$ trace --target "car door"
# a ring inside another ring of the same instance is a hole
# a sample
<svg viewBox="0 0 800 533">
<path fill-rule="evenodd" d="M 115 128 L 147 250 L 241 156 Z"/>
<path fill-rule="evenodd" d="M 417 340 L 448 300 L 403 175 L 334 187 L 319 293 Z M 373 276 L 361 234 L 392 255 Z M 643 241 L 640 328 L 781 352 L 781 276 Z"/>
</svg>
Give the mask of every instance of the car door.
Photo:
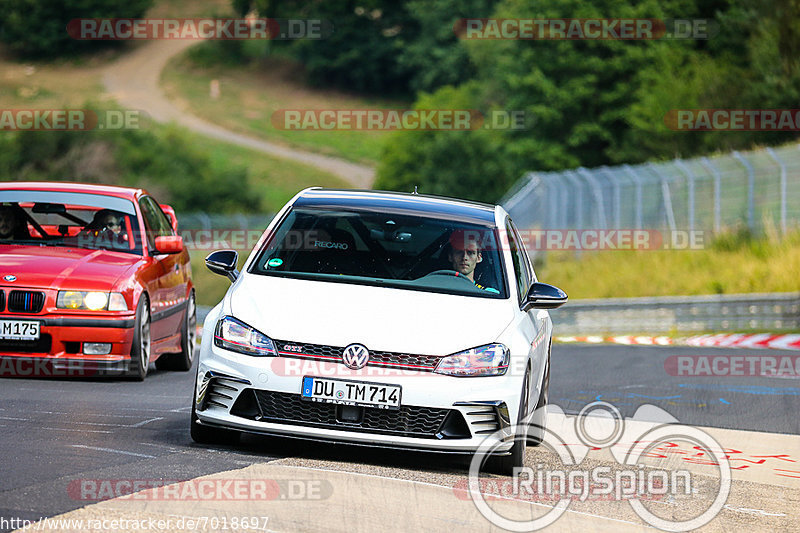
<svg viewBox="0 0 800 533">
<path fill-rule="evenodd" d="M 183 252 L 179 254 L 160 254 L 155 249 L 155 238 L 159 236 L 169 236 L 174 234 L 171 224 L 157 203 L 150 196 L 143 196 L 139 201 L 147 232 L 147 243 L 156 266 L 157 276 L 151 292 L 151 314 L 152 318 L 151 333 L 154 340 L 162 339 L 175 335 L 180 331 L 183 315 L 181 311 L 185 305 L 187 282 L 184 265 L 185 260 Z"/>
<path fill-rule="evenodd" d="M 516 299 L 522 316 L 519 324 L 519 328 L 530 342 L 530 352 L 533 360 L 531 386 L 531 398 L 537 398 L 538 388 L 544 373 L 547 354 L 547 332 L 549 328 L 549 316 L 546 310 L 532 308 L 527 311 L 522 310 L 523 303 L 532 284 L 535 280 L 533 269 L 528 256 L 518 232 L 511 218 L 506 219 L 506 229 L 517 288 Z"/>
</svg>

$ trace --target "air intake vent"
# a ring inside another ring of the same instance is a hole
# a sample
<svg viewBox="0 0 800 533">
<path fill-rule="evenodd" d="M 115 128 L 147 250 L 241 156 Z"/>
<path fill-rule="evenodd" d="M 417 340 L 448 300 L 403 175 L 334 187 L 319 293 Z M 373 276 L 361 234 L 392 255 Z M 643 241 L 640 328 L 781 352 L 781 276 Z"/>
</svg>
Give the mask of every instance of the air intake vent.
<svg viewBox="0 0 800 533">
<path fill-rule="evenodd" d="M 39 313 L 42 309 L 44 305 L 45 295 L 41 292 L 14 290 L 10 292 L 8 299 L 8 309 L 10 312 L 25 313 Z"/>
<path fill-rule="evenodd" d="M 474 402 L 456 402 L 454 406 L 466 406 L 472 409 L 466 413 L 466 415 L 472 429 L 473 433 L 477 435 L 493 433 L 510 425 L 508 410 L 506 404 L 501 401 L 476 401 Z"/>
</svg>

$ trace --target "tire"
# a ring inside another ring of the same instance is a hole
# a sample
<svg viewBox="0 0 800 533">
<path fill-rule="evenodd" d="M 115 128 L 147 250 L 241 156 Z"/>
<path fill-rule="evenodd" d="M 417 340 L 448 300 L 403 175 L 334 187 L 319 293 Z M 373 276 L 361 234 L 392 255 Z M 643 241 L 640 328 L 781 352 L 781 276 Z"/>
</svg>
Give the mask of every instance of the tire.
<svg viewBox="0 0 800 533">
<path fill-rule="evenodd" d="M 143 294 L 140 298 L 137 306 L 133 340 L 131 350 L 131 358 L 128 375 L 131 378 L 137 381 L 143 381 L 147 375 L 151 352 L 150 321 L 149 302 L 147 296 Z"/>
<path fill-rule="evenodd" d="M 155 363 L 157 369 L 162 370 L 189 371 L 192 367 L 196 343 L 196 309 L 194 292 L 192 292 L 188 300 L 183 323 L 181 330 L 181 352 L 174 354 L 165 354 L 158 358 Z"/>
<path fill-rule="evenodd" d="M 214 427 L 207 426 L 200 424 L 196 413 L 194 397 L 192 400 L 190 434 L 193 441 L 200 444 L 235 444 L 240 440 L 241 433 L 237 431 Z"/>
<path fill-rule="evenodd" d="M 498 474 L 508 476 L 513 475 L 514 468 L 519 468 L 523 466 L 527 439 L 526 436 L 518 433 L 514 439 L 514 443 L 508 455 L 489 457 L 487 461 L 488 471 Z M 527 368 L 523 384 L 518 417 L 517 427 L 520 427 L 525 418 L 528 409 L 530 392 L 530 367 Z"/>
<path fill-rule="evenodd" d="M 545 438 L 547 417 L 546 412 L 549 400 L 550 364 L 551 344 L 548 348 L 546 367 L 539 396 L 532 417 L 527 440 L 528 445 L 535 446 L 539 446 Z"/>
</svg>

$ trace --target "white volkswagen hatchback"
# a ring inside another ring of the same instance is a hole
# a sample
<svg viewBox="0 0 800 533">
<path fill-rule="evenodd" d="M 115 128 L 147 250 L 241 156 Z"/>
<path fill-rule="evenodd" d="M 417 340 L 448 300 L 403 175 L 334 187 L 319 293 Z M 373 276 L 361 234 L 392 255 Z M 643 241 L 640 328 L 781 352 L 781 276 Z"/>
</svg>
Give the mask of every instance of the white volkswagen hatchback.
<svg viewBox="0 0 800 533">
<path fill-rule="evenodd" d="M 567 295 L 557 288 L 538 282 L 517 230 L 503 207 L 414 194 L 312 188 L 300 192 L 277 214 L 239 272 L 236 251 L 214 251 L 205 259 L 208 268 L 233 280 L 230 290 L 205 319 L 192 412 L 191 433 L 193 440 L 205 443 L 229 441 L 243 432 L 379 446 L 466 453 L 475 451 L 487 437 L 502 440 L 494 469 L 506 472 L 522 463 L 526 442 L 538 442 L 543 435 L 548 394 L 552 324 L 547 310 L 566 303 Z M 515 438 L 513 427 L 519 423 L 529 424 L 527 438 Z"/>
</svg>

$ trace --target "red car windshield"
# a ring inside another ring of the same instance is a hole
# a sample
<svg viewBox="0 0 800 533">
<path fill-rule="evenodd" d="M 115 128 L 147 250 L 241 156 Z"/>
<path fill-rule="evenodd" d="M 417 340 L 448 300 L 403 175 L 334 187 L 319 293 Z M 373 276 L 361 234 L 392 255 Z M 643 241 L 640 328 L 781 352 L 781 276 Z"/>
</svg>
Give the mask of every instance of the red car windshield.
<svg viewBox="0 0 800 533">
<path fill-rule="evenodd" d="M 0 190 L 0 245 L 6 244 L 36 246 L 60 246 L 90 249 L 103 249 L 142 255 L 141 239 L 138 220 L 133 202 L 122 198 L 92 194 L 50 191 Z"/>
</svg>

